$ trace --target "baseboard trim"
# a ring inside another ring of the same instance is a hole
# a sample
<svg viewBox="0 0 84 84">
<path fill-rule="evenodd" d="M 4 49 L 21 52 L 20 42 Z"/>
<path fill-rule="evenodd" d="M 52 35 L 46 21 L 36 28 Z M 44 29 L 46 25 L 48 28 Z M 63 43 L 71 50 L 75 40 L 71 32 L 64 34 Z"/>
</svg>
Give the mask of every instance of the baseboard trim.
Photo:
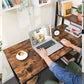
<svg viewBox="0 0 84 84">
<path fill-rule="evenodd" d="M 14 74 L 12 73 L 5 78 L 7 79 L 3 79 L 3 76 L 2 79 L 2 84 L 3 84 L 14 77 Z"/>
</svg>

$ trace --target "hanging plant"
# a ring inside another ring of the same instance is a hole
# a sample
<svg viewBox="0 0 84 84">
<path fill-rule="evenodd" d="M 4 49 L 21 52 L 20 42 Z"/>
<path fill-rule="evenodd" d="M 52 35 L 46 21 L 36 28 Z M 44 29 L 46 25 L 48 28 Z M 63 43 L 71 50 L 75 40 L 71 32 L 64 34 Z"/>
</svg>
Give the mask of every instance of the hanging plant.
<svg viewBox="0 0 84 84">
<path fill-rule="evenodd" d="M 2 51 L 2 41 L 0 41 L 0 51 Z"/>
<path fill-rule="evenodd" d="M 29 15 L 31 15 L 30 10 L 30 8 L 31 0 L 20 0 L 20 8 L 19 6 L 18 11 L 22 12 L 24 10 L 27 8 L 28 8 Z"/>
</svg>

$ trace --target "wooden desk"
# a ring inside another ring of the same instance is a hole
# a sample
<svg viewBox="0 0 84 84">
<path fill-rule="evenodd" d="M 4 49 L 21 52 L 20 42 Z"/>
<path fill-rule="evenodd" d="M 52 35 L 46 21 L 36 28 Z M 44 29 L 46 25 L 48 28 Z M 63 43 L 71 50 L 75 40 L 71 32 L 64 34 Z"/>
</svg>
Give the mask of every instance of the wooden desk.
<svg viewBox="0 0 84 84">
<path fill-rule="evenodd" d="M 46 64 L 37 53 L 33 50 L 29 39 L 27 40 L 26 40 L 9 48 L 5 49 L 4 52 L 8 60 L 11 67 L 14 72 L 14 73 L 21 84 L 22 84 L 24 83 L 35 75 L 37 74 L 46 68 L 47 66 Z M 64 30 L 66 26 L 64 25 L 58 27 L 60 27 L 61 34 L 60 35 L 56 37 L 53 35 L 53 38 L 60 42 L 61 39 L 65 38 L 69 40 L 76 45 L 79 45 L 81 42 L 82 41 L 81 38 L 76 38 L 73 36 L 65 32 Z M 64 46 L 64 47 L 51 55 L 50 54 L 50 58 L 54 61 L 58 60 L 60 58 L 73 49 Z M 17 60 L 16 57 L 17 52 L 21 50 L 25 50 L 24 51 L 28 52 L 29 56 L 26 60 L 22 61 Z"/>
<path fill-rule="evenodd" d="M 2 79 L 2 74 L 0 74 L 0 82 Z"/>
</svg>

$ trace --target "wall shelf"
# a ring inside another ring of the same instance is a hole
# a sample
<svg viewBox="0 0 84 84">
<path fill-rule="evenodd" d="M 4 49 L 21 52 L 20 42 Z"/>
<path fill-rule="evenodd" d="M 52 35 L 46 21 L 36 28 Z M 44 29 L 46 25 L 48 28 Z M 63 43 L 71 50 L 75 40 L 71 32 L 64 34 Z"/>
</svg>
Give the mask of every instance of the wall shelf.
<svg viewBox="0 0 84 84">
<path fill-rule="evenodd" d="M 72 14 L 71 16 L 65 17 L 62 16 L 57 14 L 57 16 L 59 16 L 63 18 L 73 22 L 81 26 L 82 26 L 82 22 L 80 20 L 79 22 L 77 16 Z"/>
<path fill-rule="evenodd" d="M 20 7 L 20 5 L 15 5 L 14 7 L 3 9 L 3 12 L 5 12 L 16 9 Z"/>
</svg>

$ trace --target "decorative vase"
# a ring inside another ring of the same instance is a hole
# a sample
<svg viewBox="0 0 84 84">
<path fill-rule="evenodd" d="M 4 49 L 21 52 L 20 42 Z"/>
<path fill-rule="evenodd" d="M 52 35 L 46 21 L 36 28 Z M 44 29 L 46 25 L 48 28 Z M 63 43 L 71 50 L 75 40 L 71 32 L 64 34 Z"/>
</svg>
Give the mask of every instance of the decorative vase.
<svg viewBox="0 0 84 84">
<path fill-rule="evenodd" d="M 78 13 L 78 21 L 82 21 L 82 14 L 80 13 Z"/>
</svg>

